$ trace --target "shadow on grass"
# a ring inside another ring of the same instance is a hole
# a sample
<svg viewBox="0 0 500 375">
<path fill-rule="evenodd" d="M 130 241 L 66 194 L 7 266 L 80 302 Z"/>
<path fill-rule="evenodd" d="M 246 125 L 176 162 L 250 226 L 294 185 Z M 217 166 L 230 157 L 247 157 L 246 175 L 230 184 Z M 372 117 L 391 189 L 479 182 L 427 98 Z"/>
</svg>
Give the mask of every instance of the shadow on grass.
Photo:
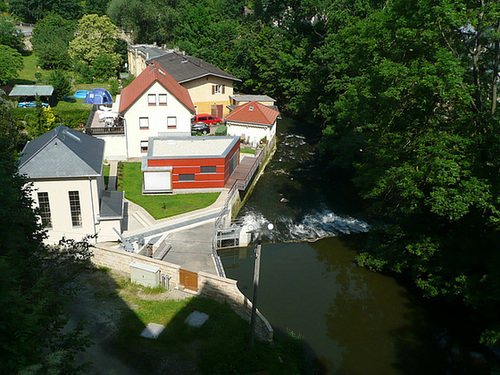
<svg viewBox="0 0 500 375">
<path fill-rule="evenodd" d="M 72 320 L 76 323 L 83 319 L 87 322 L 87 330 L 94 338 L 95 344 L 79 357 L 80 362 L 91 362 L 90 373 L 142 374 L 147 373 L 176 374 L 244 374 L 265 371 L 269 374 L 294 374 L 305 373 L 299 369 L 302 354 L 304 350 L 302 340 L 286 334 L 279 336 L 274 344 L 264 341 L 256 340 L 254 349 L 250 350 L 248 345 L 249 335 L 249 324 L 232 309 L 229 301 L 222 303 L 209 298 L 197 296 L 179 300 L 169 299 L 168 295 L 173 292 L 141 287 L 129 282 L 125 275 L 121 278 L 112 277 L 107 270 L 91 269 L 79 281 L 84 287 L 72 307 Z M 165 329 L 157 339 L 149 339 L 139 336 L 149 322 L 165 325 Z M 209 319 L 200 327 L 191 327 L 184 321 L 194 311 L 199 311 L 209 315 Z M 209 292 L 202 289 L 200 295 Z"/>
</svg>

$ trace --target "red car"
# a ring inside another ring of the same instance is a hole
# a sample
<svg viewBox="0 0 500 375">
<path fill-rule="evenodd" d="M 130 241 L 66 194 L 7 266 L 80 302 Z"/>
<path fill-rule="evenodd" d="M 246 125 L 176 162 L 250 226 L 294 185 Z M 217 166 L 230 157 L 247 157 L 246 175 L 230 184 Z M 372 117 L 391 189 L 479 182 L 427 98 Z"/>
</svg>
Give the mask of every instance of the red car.
<svg viewBox="0 0 500 375">
<path fill-rule="evenodd" d="M 214 117 L 208 114 L 199 114 L 195 115 L 191 120 L 192 124 L 200 122 L 202 122 L 209 125 L 218 125 L 223 122 L 222 121 L 219 117 Z"/>
</svg>

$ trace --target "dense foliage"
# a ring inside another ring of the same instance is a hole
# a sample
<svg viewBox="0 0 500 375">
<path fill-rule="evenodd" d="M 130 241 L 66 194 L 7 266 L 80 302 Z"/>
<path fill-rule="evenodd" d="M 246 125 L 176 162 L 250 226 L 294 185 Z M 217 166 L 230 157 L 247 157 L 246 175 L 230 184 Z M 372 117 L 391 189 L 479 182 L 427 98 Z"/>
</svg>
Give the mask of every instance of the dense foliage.
<svg viewBox="0 0 500 375">
<path fill-rule="evenodd" d="M 31 42 L 36 53 L 38 65 L 45 69 L 70 68 L 71 62 L 68 51 L 69 47 L 69 42 L 73 39 L 76 26 L 76 22 L 71 20 L 67 20 L 56 14 L 51 14 L 39 21 L 37 23 L 33 30 Z"/>
<path fill-rule="evenodd" d="M 4 45 L 0 45 L 0 84 L 4 84 L 8 81 L 14 78 L 18 77 L 19 73 L 23 68 L 23 62 L 22 57 L 20 53 L 14 49 L 8 46 Z"/>
<path fill-rule="evenodd" d="M 67 319 L 65 312 L 69 298 L 75 286 L 72 282 L 74 278 L 86 265 L 91 254 L 86 243 L 76 244 L 72 242 L 57 248 L 50 248 L 43 245 L 44 232 L 32 209 L 31 189 L 22 176 L 17 175 L 16 155 L 22 146 L 19 132 L 10 115 L 10 109 L 4 105 L 0 105 L 0 214 L 0 269 L 3 277 L 0 282 L 0 302 L 2 306 L 0 313 L 0 343 L 1 351 L 0 362 L 3 373 L 17 374 L 79 373 L 81 368 L 74 362 L 75 354 L 87 344 L 87 339 L 78 331 L 65 330 Z"/>
</svg>

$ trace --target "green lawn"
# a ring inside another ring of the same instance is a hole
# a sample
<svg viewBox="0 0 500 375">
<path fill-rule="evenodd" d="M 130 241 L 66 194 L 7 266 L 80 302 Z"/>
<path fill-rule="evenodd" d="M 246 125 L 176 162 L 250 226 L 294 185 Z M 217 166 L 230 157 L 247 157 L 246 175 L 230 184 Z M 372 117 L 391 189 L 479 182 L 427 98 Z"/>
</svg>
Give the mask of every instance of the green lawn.
<svg viewBox="0 0 500 375">
<path fill-rule="evenodd" d="M 31 55 L 23 56 L 23 60 L 24 68 L 20 73 L 18 78 L 14 80 L 10 83 L 19 84 L 36 84 L 35 73 L 40 72 L 42 75 L 42 79 L 48 79 L 48 75 L 51 74 L 49 70 L 42 69 L 37 67 L 37 62 L 36 55 L 33 53 L 29 54 Z"/>
<path fill-rule="evenodd" d="M 242 153 L 249 154 L 253 154 L 254 156 L 255 152 L 255 149 L 240 148 L 240 152 Z"/>
<path fill-rule="evenodd" d="M 106 186 L 106 188 L 109 182 L 110 165 L 105 165 L 107 164 L 103 165 L 103 170 L 104 182 Z"/>
<path fill-rule="evenodd" d="M 142 185 L 143 179 L 141 169 L 141 163 L 124 162 L 119 164 L 118 175 L 118 190 L 125 191 L 125 197 L 135 203 L 143 207 L 156 219 L 160 219 L 173 216 L 207 207 L 214 203 L 218 197 L 220 193 L 206 193 L 151 195 L 142 195 Z"/>
</svg>

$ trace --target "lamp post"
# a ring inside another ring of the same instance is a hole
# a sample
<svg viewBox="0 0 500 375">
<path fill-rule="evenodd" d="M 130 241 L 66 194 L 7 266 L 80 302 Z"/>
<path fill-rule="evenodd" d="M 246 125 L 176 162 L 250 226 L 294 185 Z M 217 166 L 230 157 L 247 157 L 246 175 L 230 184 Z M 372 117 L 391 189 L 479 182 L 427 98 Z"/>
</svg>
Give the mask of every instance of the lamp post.
<svg viewBox="0 0 500 375">
<path fill-rule="evenodd" d="M 249 345 L 252 350 L 254 346 L 255 327 L 257 304 L 257 295 L 259 282 L 260 272 L 261 249 L 262 245 L 261 239 L 262 235 L 262 231 L 254 230 L 252 226 L 249 227 L 251 233 L 257 233 L 257 244 L 255 250 L 255 261 L 254 265 L 253 286 L 252 309 L 251 313 L 250 326 L 250 334 Z M 270 222 L 266 228 L 270 231 L 274 230 L 274 225 Z"/>
</svg>

